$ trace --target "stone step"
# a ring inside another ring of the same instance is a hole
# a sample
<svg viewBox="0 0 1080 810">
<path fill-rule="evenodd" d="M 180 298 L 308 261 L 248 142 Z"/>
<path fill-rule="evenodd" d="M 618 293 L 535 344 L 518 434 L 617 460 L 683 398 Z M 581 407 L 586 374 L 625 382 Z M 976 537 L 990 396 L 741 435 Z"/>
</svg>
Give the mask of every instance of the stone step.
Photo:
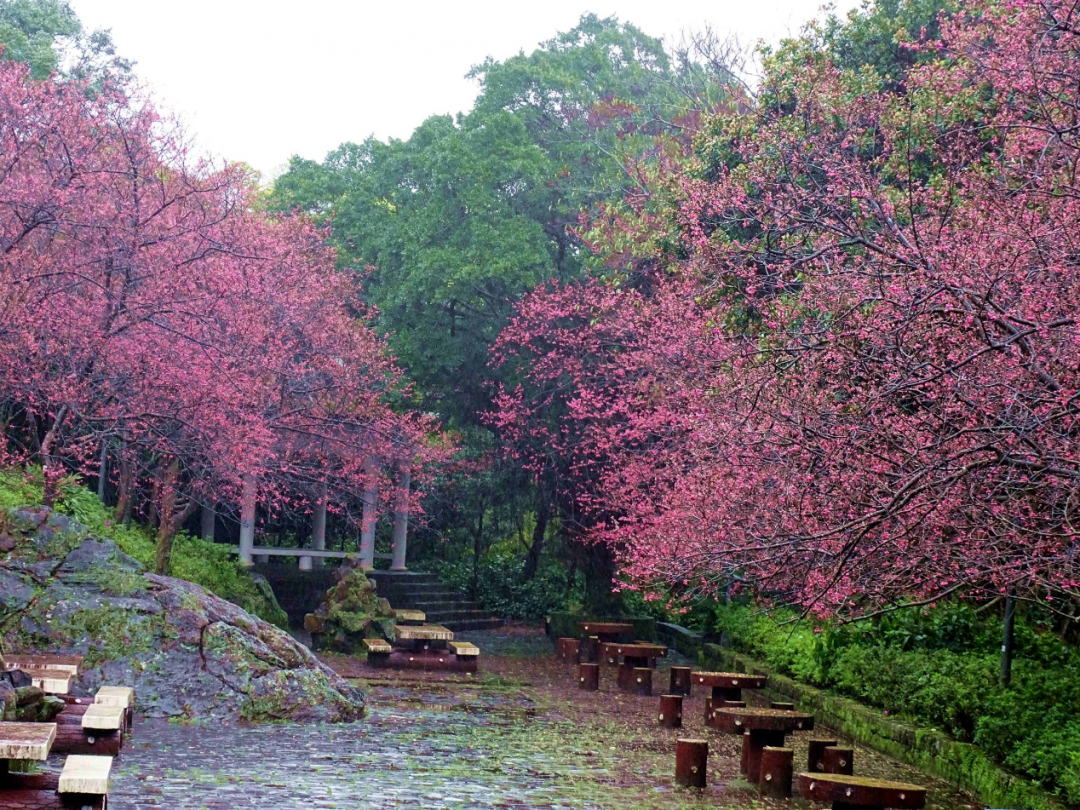
<svg viewBox="0 0 1080 810">
<path fill-rule="evenodd" d="M 447 586 L 437 582 L 429 583 L 421 583 L 417 584 L 409 583 L 388 582 L 384 584 L 380 582 L 378 586 L 378 590 L 383 590 L 416 595 L 440 594 L 457 595 L 457 592 Z"/>
<path fill-rule="evenodd" d="M 463 609 L 478 610 L 482 608 L 476 603 L 462 599 L 460 600 L 445 600 L 431 601 L 425 600 L 416 602 L 414 607 L 409 608 L 422 611 L 426 613 L 431 612 L 437 612 L 447 610 L 459 610 Z"/>
<path fill-rule="evenodd" d="M 369 573 L 369 579 L 380 580 L 388 584 L 401 585 L 414 585 L 439 584 L 436 575 L 430 573 L 412 572 L 394 572 L 377 570 Z"/>
<path fill-rule="evenodd" d="M 486 618 L 484 619 L 477 619 L 453 621 L 443 625 L 453 632 L 464 632 L 472 630 L 478 630 L 495 629 L 501 627 L 503 623 L 501 619 L 493 618 Z"/>
<path fill-rule="evenodd" d="M 426 614 L 428 622 L 443 625 L 448 621 L 453 621 L 491 618 L 489 614 L 481 610 L 466 610 L 453 610 L 430 613 Z"/>
<path fill-rule="evenodd" d="M 385 594 L 394 606 L 404 609 L 424 609 L 418 605 L 438 603 L 459 603 L 459 601 L 466 601 L 463 597 L 459 597 L 455 594 L 449 593 L 427 594 L 412 594 L 404 592 L 393 592 Z"/>
</svg>

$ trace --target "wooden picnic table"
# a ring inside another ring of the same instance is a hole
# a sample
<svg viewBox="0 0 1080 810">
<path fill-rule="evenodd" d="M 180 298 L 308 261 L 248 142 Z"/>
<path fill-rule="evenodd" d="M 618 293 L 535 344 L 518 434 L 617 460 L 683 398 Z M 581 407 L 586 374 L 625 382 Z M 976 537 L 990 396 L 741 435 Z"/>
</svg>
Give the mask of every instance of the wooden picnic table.
<svg viewBox="0 0 1080 810">
<path fill-rule="evenodd" d="M 631 623 L 587 621 L 579 622 L 579 626 L 585 638 L 594 637 L 598 638 L 600 642 L 610 642 L 627 641 L 633 638 L 634 627 Z"/>
<path fill-rule="evenodd" d="M 617 642 L 601 643 L 601 657 L 610 665 L 618 665 L 617 680 L 617 685 L 624 690 L 631 690 L 634 680 L 633 669 L 638 668 L 645 668 L 656 669 L 657 659 L 668 654 L 667 647 L 646 642 L 623 643 Z"/>
<path fill-rule="evenodd" d="M 415 649 L 430 649 L 441 650 L 446 649 L 449 642 L 454 640 L 454 633 L 443 626 L 426 624 L 421 626 L 405 625 L 398 624 L 394 629 L 394 637 L 399 646 Z"/>
<path fill-rule="evenodd" d="M 767 677 L 742 673 L 719 672 L 709 671 L 694 671 L 691 675 L 691 682 L 696 685 L 712 688 L 712 698 L 718 709 L 723 701 L 742 701 L 741 690 L 745 688 L 754 689 L 764 688 L 767 682 Z"/>
<path fill-rule="evenodd" d="M 728 733 L 743 735 L 743 759 L 745 776 L 751 783 L 758 784 L 760 777 L 762 750 L 766 747 L 785 748 L 785 737 L 792 732 L 813 730 L 814 720 L 812 715 L 793 711 L 759 708 L 731 708 L 719 707 L 713 711 L 713 727 Z"/>
</svg>

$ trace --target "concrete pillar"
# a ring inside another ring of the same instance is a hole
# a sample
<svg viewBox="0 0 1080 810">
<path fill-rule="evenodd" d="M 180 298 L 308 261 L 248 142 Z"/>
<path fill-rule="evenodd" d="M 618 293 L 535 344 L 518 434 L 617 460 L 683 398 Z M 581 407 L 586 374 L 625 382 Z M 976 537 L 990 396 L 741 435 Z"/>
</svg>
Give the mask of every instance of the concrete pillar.
<svg viewBox="0 0 1080 810">
<path fill-rule="evenodd" d="M 106 497 L 106 486 L 108 470 L 108 443 L 103 440 L 100 452 L 98 477 L 97 494 L 100 502 L 105 505 Z"/>
<path fill-rule="evenodd" d="M 375 533 L 377 519 L 376 514 L 377 497 L 378 497 L 376 478 L 378 470 L 374 457 L 368 457 L 365 466 L 365 471 L 368 482 L 363 495 L 363 505 L 361 529 L 360 560 L 362 569 L 371 570 L 374 566 L 374 555 Z"/>
<path fill-rule="evenodd" d="M 216 521 L 216 513 L 213 507 L 208 505 L 203 505 L 201 509 L 201 530 L 200 535 L 203 540 L 210 542 L 214 542 Z"/>
<path fill-rule="evenodd" d="M 411 472 L 407 469 L 403 471 L 401 484 L 402 492 L 398 506 L 394 516 L 392 555 L 391 570 L 406 571 L 406 558 L 408 511 L 408 498 L 411 481 Z"/>
<path fill-rule="evenodd" d="M 324 551 L 326 547 L 326 532 L 328 497 L 328 489 L 325 482 L 320 485 L 318 497 L 313 518 L 312 545 L 314 550 Z M 317 557 L 312 559 L 315 567 L 322 567 L 324 558 Z"/>
<path fill-rule="evenodd" d="M 244 476 L 242 483 L 241 520 L 239 546 L 239 554 L 241 562 L 248 565 L 252 564 L 253 560 L 252 550 L 254 545 L 254 532 L 257 489 L 254 477 L 250 474 Z"/>
</svg>

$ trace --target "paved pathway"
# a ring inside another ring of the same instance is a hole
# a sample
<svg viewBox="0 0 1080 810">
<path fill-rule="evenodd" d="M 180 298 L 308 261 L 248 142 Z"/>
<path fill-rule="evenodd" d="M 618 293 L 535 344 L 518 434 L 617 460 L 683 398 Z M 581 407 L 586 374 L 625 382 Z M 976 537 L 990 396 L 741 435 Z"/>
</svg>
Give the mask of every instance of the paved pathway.
<svg viewBox="0 0 1080 810">
<path fill-rule="evenodd" d="M 472 678 L 374 671 L 351 659 L 334 659 L 335 667 L 366 682 L 370 701 L 368 718 L 356 724 L 332 726 L 277 725 L 252 727 L 215 723 L 185 725 L 146 721 L 136 725 L 135 737 L 117 765 L 111 810 L 140 810 L 146 808 L 235 810 L 313 808 L 563 808 L 620 810 L 758 807 L 756 792 L 738 778 L 739 740 L 710 732 L 710 788 L 703 794 L 673 789 L 669 783 L 675 737 L 701 734 L 701 696 L 686 703 L 687 728 L 680 732 L 659 729 L 654 723 L 655 701 L 602 689 L 600 693 L 579 693 L 571 668 L 554 661 L 550 642 L 536 631 L 513 630 L 462 634 L 483 648 L 482 675 Z M 904 767 L 862 750 L 857 761 L 861 772 L 928 782 Z M 933 785 L 934 807 L 960 810 L 970 805 L 941 785 Z"/>
</svg>

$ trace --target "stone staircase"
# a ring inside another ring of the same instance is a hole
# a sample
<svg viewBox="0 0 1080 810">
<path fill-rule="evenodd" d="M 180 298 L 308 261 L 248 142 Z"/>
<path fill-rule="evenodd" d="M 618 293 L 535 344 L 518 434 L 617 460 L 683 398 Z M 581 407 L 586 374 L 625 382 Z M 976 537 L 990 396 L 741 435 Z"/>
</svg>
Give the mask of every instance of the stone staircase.
<svg viewBox="0 0 1080 810">
<path fill-rule="evenodd" d="M 425 612 L 427 623 L 445 626 L 449 630 L 457 632 L 494 628 L 502 626 L 502 621 L 489 615 L 477 605 L 439 582 L 434 574 L 410 572 L 373 571 L 368 577 L 375 582 L 377 593 L 381 596 L 387 598 L 395 609 L 419 610 Z"/>
</svg>

